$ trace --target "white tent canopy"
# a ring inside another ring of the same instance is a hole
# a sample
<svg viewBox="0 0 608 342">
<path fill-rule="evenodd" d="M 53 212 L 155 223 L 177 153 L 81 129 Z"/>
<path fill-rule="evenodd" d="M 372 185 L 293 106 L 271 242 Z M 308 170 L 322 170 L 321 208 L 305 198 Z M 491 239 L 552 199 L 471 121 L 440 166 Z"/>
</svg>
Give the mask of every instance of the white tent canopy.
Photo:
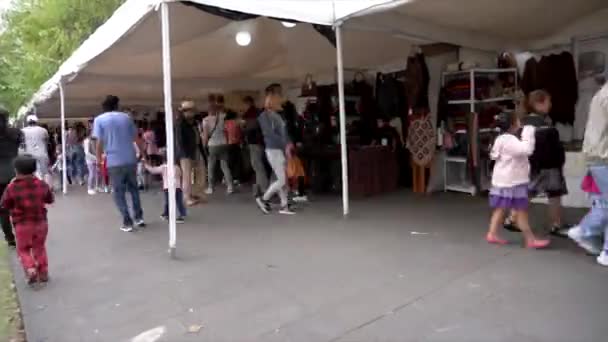
<svg viewBox="0 0 608 342">
<path fill-rule="evenodd" d="M 268 17 L 329 25 L 344 21 L 345 67 L 362 68 L 393 62 L 406 56 L 410 42 L 446 42 L 467 47 L 495 51 L 511 48 L 538 48 L 567 43 L 575 35 L 602 33 L 608 29 L 608 4 L 603 0 L 564 0 L 557 4 L 550 0 L 529 0 L 524 7 L 518 2 L 499 0 L 462 0 L 456 4 L 449 0 L 216 0 L 196 0 L 190 2 Z M 264 18 L 242 21 L 233 21 L 177 3 L 170 6 L 171 38 L 174 74 L 173 83 L 176 100 L 188 97 L 198 98 L 204 95 L 207 89 L 259 89 L 270 81 L 287 83 L 301 80 L 304 74 L 329 74 L 335 71 L 334 47 L 309 25 L 299 25 L 288 31 L 278 21 Z M 22 109 L 21 115 L 34 104 L 40 116 L 57 118 L 59 110 L 58 81 L 65 81 L 67 101 L 66 115 L 70 117 L 91 116 L 98 110 L 100 98 L 109 93 L 119 95 L 125 105 L 158 105 L 162 102 L 160 44 L 160 19 L 154 12 L 161 0 L 129 0 L 71 56 L 33 98 L 29 106 Z M 233 36 L 242 29 L 251 32 L 254 41 L 247 48 L 237 47 Z"/>
<path fill-rule="evenodd" d="M 309 24 L 302 24 L 290 29 L 283 27 L 279 21 L 262 17 L 244 21 L 234 21 L 210 14 L 176 2 L 170 6 L 174 101 L 186 98 L 200 99 L 207 95 L 210 89 L 235 90 L 263 89 L 265 85 L 274 82 L 289 84 L 302 81 L 307 73 L 327 75 L 335 74 L 335 47 Z M 75 63 L 65 67 L 59 75 L 64 77 L 67 103 L 66 112 L 67 117 L 93 116 L 99 109 L 100 100 L 107 94 L 115 94 L 121 98 L 123 105 L 143 105 L 158 106 L 163 100 L 162 77 L 161 42 L 159 38 L 160 17 L 150 10 L 139 22 L 137 29 L 130 30 L 111 47 L 80 67 Z M 409 50 L 409 42 L 399 38 L 376 32 L 353 32 L 344 34 L 344 50 L 356 52 L 346 57 L 346 67 L 364 68 L 404 59 Z M 52 82 L 44 95 L 45 99 L 37 104 L 37 113 L 43 117 L 52 116 L 57 117 L 59 97 Z M 249 31 L 253 40 L 248 47 L 237 46 L 234 38 L 238 31 Z"/>
</svg>

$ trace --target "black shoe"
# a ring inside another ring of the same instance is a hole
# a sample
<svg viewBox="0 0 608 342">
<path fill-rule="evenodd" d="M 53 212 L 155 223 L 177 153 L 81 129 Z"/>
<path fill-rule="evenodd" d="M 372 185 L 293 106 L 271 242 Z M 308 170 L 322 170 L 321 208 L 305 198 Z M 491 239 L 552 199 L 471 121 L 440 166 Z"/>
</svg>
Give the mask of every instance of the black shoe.
<svg viewBox="0 0 608 342">
<path fill-rule="evenodd" d="M 256 199 L 256 203 L 261 211 L 265 214 L 269 214 L 271 209 L 269 204 L 266 200 L 265 202 L 262 197 L 257 197 Z"/>
<path fill-rule="evenodd" d="M 185 219 L 183 217 L 179 217 L 176 219 L 176 223 L 178 224 L 182 224 L 185 223 Z"/>
<path fill-rule="evenodd" d="M 566 225 L 555 225 L 551 228 L 550 233 L 550 234 L 556 236 L 556 237 L 567 238 L 568 236 L 568 231 L 570 228 L 570 226 Z"/>
<path fill-rule="evenodd" d="M 504 229 L 505 229 L 512 232 L 521 232 L 521 230 L 517 227 L 515 223 L 508 218 L 504 221 L 503 225 Z"/>
<path fill-rule="evenodd" d="M 12 249 L 16 248 L 16 241 L 7 241 L 7 243 L 8 247 Z"/>
</svg>

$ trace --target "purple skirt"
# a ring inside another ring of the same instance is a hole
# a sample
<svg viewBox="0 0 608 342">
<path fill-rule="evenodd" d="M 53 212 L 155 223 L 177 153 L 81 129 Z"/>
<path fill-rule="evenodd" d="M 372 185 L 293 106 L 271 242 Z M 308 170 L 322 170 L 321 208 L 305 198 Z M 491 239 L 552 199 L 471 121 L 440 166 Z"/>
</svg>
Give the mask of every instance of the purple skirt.
<svg viewBox="0 0 608 342">
<path fill-rule="evenodd" d="M 492 187 L 489 194 L 489 203 L 492 208 L 497 208 L 521 210 L 527 210 L 529 205 L 528 194 L 528 184 L 523 184 L 512 187 L 504 188 Z"/>
</svg>

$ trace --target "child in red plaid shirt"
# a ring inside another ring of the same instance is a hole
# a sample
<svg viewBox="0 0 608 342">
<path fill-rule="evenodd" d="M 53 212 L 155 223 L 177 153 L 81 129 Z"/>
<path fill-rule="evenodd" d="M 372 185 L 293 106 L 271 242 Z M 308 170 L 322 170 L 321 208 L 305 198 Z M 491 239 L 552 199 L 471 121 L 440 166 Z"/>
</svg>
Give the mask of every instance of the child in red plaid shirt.
<svg viewBox="0 0 608 342">
<path fill-rule="evenodd" d="M 48 280 L 48 262 L 45 245 L 48 231 L 47 212 L 46 205 L 54 202 L 52 191 L 46 183 L 34 176 L 36 169 L 36 161 L 31 155 L 22 155 L 15 159 L 14 165 L 17 175 L 7 187 L 2 197 L 1 206 L 9 211 L 14 226 L 17 243 L 17 252 L 27 277 L 28 284 L 32 285 L 37 281 L 45 284 Z"/>
</svg>

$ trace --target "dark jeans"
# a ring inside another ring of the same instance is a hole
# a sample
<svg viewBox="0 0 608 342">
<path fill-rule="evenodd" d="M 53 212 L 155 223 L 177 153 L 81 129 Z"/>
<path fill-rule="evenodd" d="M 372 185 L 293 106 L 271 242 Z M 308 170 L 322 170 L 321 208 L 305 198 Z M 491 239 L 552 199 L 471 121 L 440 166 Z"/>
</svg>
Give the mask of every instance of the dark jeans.
<svg viewBox="0 0 608 342">
<path fill-rule="evenodd" d="M 143 219 L 143 212 L 140 199 L 136 173 L 137 169 L 137 165 L 130 165 L 107 168 L 114 192 L 114 201 L 119 211 L 123 218 L 123 224 L 126 226 L 132 226 L 133 224 L 126 198 L 126 192 L 130 193 L 132 198 L 132 204 L 134 215 L 134 219 L 137 221 Z"/>
<path fill-rule="evenodd" d="M 178 218 L 182 218 L 187 216 L 187 213 L 186 208 L 184 204 L 184 201 L 182 189 L 176 189 L 176 206 L 177 210 Z M 167 217 L 169 216 L 169 191 L 165 189 L 164 194 L 164 207 L 163 211 L 162 216 Z"/>
<path fill-rule="evenodd" d="M 11 243 L 15 242 L 15 237 L 13 232 L 13 228 L 11 223 L 8 210 L 4 209 L 5 208 L 0 208 L 0 222 L 5 239 L 7 242 Z M 8 184 L 0 184 L 0 196 L 2 196 Z"/>
</svg>

